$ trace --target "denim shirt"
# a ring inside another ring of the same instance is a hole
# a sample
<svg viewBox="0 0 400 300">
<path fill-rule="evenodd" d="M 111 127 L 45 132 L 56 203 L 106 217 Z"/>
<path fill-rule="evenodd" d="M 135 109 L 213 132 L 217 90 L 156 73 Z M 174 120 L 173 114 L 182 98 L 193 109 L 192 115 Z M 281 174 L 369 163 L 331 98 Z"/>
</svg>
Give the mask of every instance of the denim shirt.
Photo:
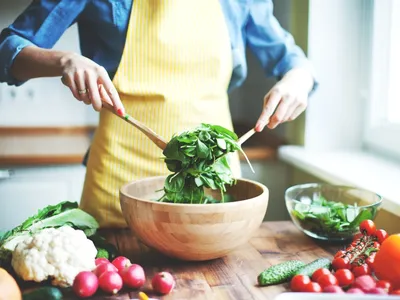
<svg viewBox="0 0 400 300">
<path fill-rule="evenodd" d="M 11 66 L 15 58 L 24 47 L 34 45 L 44 48 L 52 48 L 68 27 L 77 22 L 78 28 L 81 54 L 91 59 L 106 69 L 111 79 L 114 77 L 122 55 L 131 9 L 133 5 L 133 0 L 42 0 L 32 2 L 17 18 L 13 23 L 3 30 L 0 35 L 0 82 L 18 86 L 24 83 L 13 78 L 10 71 Z M 233 60 L 233 67 L 231 79 L 228 91 L 241 85 L 247 76 L 246 50 L 247 45 L 259 60 L 266 76 L 280 78 L 288 71 L 295 67 L 303 67 L 308 68 L 314 73 L 310 63 L 301 49 L 295 44 L 292 36 L 280 26 L 277 20 L 273 15 L 273 5 L 272 0 L 220 0 L 230 37 Z"/>
</svg>

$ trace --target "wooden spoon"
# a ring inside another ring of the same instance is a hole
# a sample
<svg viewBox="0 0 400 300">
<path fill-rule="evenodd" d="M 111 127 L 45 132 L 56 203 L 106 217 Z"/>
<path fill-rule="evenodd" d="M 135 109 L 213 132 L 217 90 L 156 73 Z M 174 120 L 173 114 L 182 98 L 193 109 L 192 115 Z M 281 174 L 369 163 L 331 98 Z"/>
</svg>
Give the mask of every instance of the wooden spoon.
<svg viewBox="0 0 400 300">
<path fill-rule="evenodd" d="M 151 129 L 145 125 L 128 114 L 126 114 L 122 116 L 115 112 L 114 107 L 111 105 L 107 103 L 103 102 L 103 107 L 122 119 L 134 126 L 142 132 L 152 141 L 162 150 L 166 149 L 167 143 L 167 142 L 160 136 Z"/>
<path fill-rule="evenodd" d="M 239 138 L 238 140 L 238 144 L 241 145 L 247 140 L 254 134 L 256 133 L 255 129 L 253 128 Z"/>
</svg>

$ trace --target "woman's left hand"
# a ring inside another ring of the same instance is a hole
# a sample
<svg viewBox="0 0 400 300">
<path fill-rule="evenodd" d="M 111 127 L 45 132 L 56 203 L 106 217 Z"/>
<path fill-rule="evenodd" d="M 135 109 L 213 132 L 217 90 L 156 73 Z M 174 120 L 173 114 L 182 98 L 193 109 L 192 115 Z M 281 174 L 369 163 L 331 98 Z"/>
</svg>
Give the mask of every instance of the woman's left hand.
<svg viewBox="0 0 400 300">
<path fill-rule="evenodd" d="M 299 69 L 293 69 L 286 73 L 282 79 L 274 85 L 272 89 L 268 92 L 264 98 L 263 110 L 256 124 L 255 129 L 257 132 L 261 132 L 264 128 L 266 126 L 271 129 L 276 128 L 279 124 L 296 119 L 307 107 L 308 95 L 311 90 L 314 83 L 314 80 L 311 74 L 308 70 L 297 68 Z"/>
</svg>

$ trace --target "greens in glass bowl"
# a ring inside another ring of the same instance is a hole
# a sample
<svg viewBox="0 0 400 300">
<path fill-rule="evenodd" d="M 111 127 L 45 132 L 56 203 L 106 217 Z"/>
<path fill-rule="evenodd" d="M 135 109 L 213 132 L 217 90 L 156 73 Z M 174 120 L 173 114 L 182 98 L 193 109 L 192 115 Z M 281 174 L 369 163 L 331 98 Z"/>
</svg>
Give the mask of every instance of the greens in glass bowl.
<svg viewBox="0 0 400 300">
<path fill-rule="evenodd" d="M 309 236 L 317 239 L 333 241 L 341 241 L 351 239 L 359 230 L 359 225 L 362 221 L 367 219 L 374 220 L 379 206 L 382 202 L 382 197 L 376 193 L 366 190 L 353 187 L 335 185 L 318 183 L 311 183 L 293 186 L 287 189 L 285 193 L 286 206 L 292 220 L 297 227 Z"/>
</svg>

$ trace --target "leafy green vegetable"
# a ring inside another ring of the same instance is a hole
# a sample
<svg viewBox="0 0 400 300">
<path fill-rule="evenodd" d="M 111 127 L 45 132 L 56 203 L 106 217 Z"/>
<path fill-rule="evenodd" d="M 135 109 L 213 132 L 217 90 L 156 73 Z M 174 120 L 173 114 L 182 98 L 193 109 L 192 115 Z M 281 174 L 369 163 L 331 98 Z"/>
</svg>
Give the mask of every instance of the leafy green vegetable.
<svg viewBox="0 0 400 300">
<path fill-rule="evenodd" d="M 236 134 L 225 128 L 217 125 L 203 124 L 193 130 L 184 132 L 173 137 L 167 145 L 163 152 L 165 157 L 164 160 L 169 171 L 174 172 L 166 178 L 164 185 L 164 195 L 158 201 L 177 203 L 214 203 L 225 202 L 226 198 L 226 185 L 232 185 L 236 183 L 230 168 L 226 155 L 227 154 L 238 150 L 243 152 L 240 146 L 237 142 L 238 138 Z M 205 196 L 204 188 L 219 190 L 221 195 L 221 201 Z"/>
<path fill-rule="evenodd" d="M 98 251 L 96 258 L 105 258 L 109 260 L 112 260 L 119 255 L 119 253 L 115 246 L 107 241 L 105 238 L 96 233 L 88 238 L 93 242 Z"/>
<path fill-rule="evenodd" d="M 50 205 L 38 211 L 38 213 L 25 220 L 22 224 L 3 234 L 0 239 L 0 266 L 5 266 L 9 264 L 11 259 L 11 253 L 19 242 L 24 240 L 25 238 L 34 233 L 46 228 L 57 228 L 66 225 L 73 227 L 73 228 L 83 230 L 87 236 L 94 235 L 99 226 L 98 223 L 92 216 L 78 208 L 78 204 L 75 202 L 64 201 L 56 205 Z"/>
<path fill-rule="evenodd" d="M 304 229 L 322 237 L 337 238 L 348 238 L 358 231 L 359 224 L 364 220 L 368 219 L 372 219 L 375 214 L 374 208 L 365 209 L 361 210 L 356 204 L 352 205 L 346 204 L 340 202 L 330 201 L 321 196 L 321 197 L 314 200 L 311 205 L 301 203 L 297 203 L 294 207 L 292 214 Z"/>
</svg>

